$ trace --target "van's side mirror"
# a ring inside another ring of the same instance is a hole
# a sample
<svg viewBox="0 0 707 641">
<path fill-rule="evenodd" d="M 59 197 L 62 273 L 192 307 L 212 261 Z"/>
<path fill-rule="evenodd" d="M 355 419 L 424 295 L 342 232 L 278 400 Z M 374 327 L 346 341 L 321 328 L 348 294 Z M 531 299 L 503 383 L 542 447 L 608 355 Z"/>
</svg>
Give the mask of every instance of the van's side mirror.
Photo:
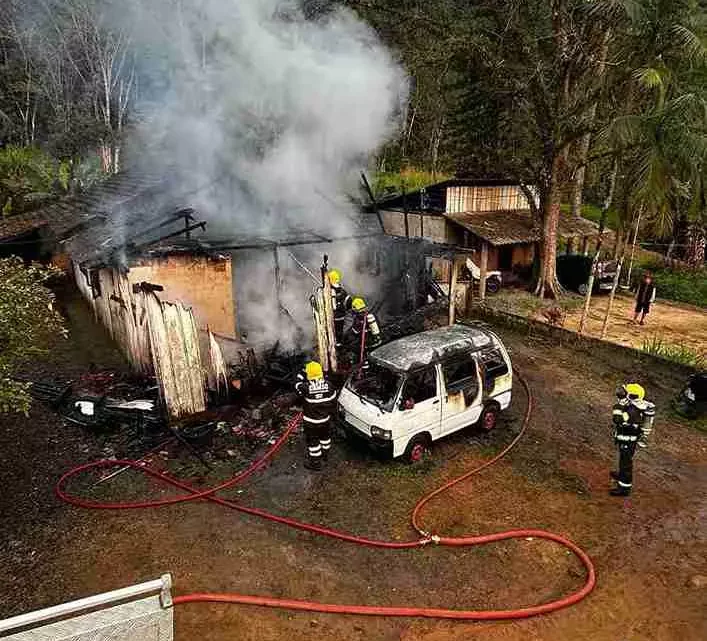
<svg viewBox="0 0 707 641">
<path fill-rule="evenodd" d="M 410 410 L 414 408 L 415 404 L 414 400 L 411 398 L 407 398 L 409 399 L 402 400 L 400 401 L 399 408 L 404 411 Z"/>
</svg>

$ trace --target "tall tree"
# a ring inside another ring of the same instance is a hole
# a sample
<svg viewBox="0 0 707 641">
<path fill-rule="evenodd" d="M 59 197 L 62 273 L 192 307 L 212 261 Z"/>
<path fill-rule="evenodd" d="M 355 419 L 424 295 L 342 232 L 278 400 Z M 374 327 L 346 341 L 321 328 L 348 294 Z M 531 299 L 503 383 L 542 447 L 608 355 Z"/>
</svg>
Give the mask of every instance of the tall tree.
<svg viewBox="0 0 707 641">
<path fill-rule="evenodd" d="M 513 177 L 523 185 L 542 231 L 536 294 L 555 296 L 559 291 L 555 271 L 557 232 L 561 202 L 578 163 L 569 148 L 594 128 L 595 104 L 602 98 L 603 70 L 606 64 L 609 28 L 626 18 L 625 10 L 620 2 L 577 2 L 570 0 L 515 2 L 492 2 L 475 3 L 467 22 L 477 35 L 470 42 L 467 69 L 466 99 L 462 101 L 456 118 L 460 167 L 476 173 L 497 174 Z M 486 125 L 482 130 L 473 116 L 477 116 Z"/>
</svg>

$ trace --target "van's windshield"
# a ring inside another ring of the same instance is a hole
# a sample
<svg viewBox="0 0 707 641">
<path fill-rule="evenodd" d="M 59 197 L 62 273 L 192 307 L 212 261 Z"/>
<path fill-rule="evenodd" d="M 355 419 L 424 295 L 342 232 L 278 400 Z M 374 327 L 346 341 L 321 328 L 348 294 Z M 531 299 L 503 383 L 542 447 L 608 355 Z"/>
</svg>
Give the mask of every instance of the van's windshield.
<svg viewBox="0 0 707 641">
<path fill-rule="evenodd" d="M 402 381 L 402 375 L 371 362 L 368 368 L 352 375 L 346 385 L 348 389 L 360 397 L 374 404 L 384 411 L 392 411 L 395 400 Z"/>
</svg>

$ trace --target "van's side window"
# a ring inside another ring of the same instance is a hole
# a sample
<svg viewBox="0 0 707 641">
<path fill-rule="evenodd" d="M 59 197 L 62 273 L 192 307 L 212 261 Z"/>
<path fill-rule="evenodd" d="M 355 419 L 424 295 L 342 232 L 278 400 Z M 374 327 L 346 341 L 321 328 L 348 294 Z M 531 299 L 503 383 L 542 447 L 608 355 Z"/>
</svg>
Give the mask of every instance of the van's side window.
<svg viewBox="0 0 707 641">
<path fill-rule="evenodd" d="M 435 368 L 429 368 L 412 374 L 407 378 L 403 392 L 402 399 L 406 400 L 411 399 L 417 404 L 437 396 L 436 373 Z"/>
<path fill-rule="evenodd" d="M 477 382 L 476 363 L 472 358 L 464 360 L 450 362 L 443 365 L 443 371 L 447 391 L 458 391 L 462 389 L 474 388 L 478 387 Z"/>
</svg>

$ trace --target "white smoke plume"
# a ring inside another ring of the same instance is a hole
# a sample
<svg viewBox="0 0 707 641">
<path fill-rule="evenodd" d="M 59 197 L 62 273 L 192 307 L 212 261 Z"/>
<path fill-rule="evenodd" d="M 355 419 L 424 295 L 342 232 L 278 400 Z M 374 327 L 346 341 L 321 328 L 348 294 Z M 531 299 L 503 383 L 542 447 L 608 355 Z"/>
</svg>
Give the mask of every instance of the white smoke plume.
<svg viewBox="0 0 707 641">
<path fill-rule="evenodd" d="M 366 167 L 373 152 L 393 133 L 406 100 L 407 80 L 401 68 L 373 31 L 348 10 L 338 9 L 314 20 L 307 20 L 298 1 L 269 0 L 111 0 L 113 21 L 128 34 L 135 50 L 138 73 L 137 118 L 128 148 L 131 163 L 152 174 L 171 173 L 181 192 L 192 190 L 189 204 L 208 222 L 207 237 L 221 239 L 261 236 L 279 239 L 310 231 L 325 237 L 353 234 L 356 211 L 347 195 L 359 192 L 360 170 Z M 293 346 L 302 336 L 295 327 L 312 328 L 308 297 L 314 283 L 281 249 L 281 299 L 288 312 L 281 310 L 274 294 L 273 254 L 264 249 L 258 258 L 239 264 L 235 253 L 234 278 L 242 332 L 249 332 L 249 340 Z M 345 269 L 345 281 L 358 292 L 367 293 L 376 287 L 363 272 L 356 273 L 358 243 L 339 244 L 331 265 Z M 331 247 L 292 249 L 317 273 L 322 254 Z"/>
<path fill-rule="evenodd" d="M 114 92 L 122 92 L 127 77 L 136 80 L 120 156 L 124 170 L 158 180 L 159 187 L 135 201 L 121 194 L 115 201 L 99 203 L 97 213 L 111 212 L 104 227 L 90 229 L 72 240 L 70 251 L 76 260 L 88 260 L 110 250 L 123 257 L 125 244 L 146 242 L 150 237 L 141 234 L 179 208 L 192 207 L 198 220 L 207 221 L 206 234 L 194 233 L 208 241 L 256 242 L 260 239 L 287 241 L 318 237 L 344 237 L 356 233 L 359 213 L 349 197 L 360 193 L 360 171 L 366 168 L 374 152 L 396 131 L 407 100 L 407 79 L 401 67 L 372 30 L 350 11 L 340 7 L 308 20 L 299 0 L 47 0 L 40 5 L 50 34 L 62 23 L 70 33 L 58 35 L 59 42 L 81 41 L 101 33 L 94 52 L 108 54 L 113 46 L 128 53 L 112 66 Z M 309 298 L 315 283 L 291 256 L 292 252 L 318 276 L 323 253 L 329 253 L 331 266 L 341 269 L 349 291 L 380 299 L 380 283 L 361 259 L 365 243 L 353 241 L 279 249 L 280 287 L 275 286 L 275 258 L 272 248 L 233 252 L 234 291 L 240 334 L 247 333 L 249 342 L 303 347 L 302 341 L 311 339 L 312 319 Z M 33 1 L 25 8 L 28 25 L 34 20 Z M 189 293 L 170 294 L 189 306 Z M 83 26 L 69 17 L 88 16 Z M 64 22 L 52 19 L 60 11 Z"/>
<path fill-rule="evenodd" d="M 370 156 L 393 131 L 406 86 L 404 74 L 373 32 L 347 10 L 338 9 L 316 20 L 307 20 L 298 2 L 275 0 L 129 0 L 126 25 L 137 49 L 141 84 L 137 97 L 141 118 L 130 147 L 148 169 L 173 171 L 192 187 L 213 184 L 193 195 L 194 204 L 210 223 L 212 236 L 236 236 L 255 230 L 275 232 L 289 228 L 328 234 L 345 232 L 353 212 L 343 195 L 357 189 L 358 171 L 366 166 Z M 119 11 L 125 12 L 126 2 L 119 2 Z"/>
</svg>

